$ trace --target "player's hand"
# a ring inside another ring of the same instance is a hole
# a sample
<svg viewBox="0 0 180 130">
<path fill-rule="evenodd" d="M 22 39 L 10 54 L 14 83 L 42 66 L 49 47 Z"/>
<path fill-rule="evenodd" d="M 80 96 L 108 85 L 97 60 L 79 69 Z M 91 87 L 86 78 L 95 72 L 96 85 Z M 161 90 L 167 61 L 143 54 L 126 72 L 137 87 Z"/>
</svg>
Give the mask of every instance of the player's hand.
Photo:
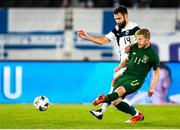
<svg viewBox="0 0 180 130">
<path fill-rule="evenodd" d="M 152 89 L 151 87 L 148 91 L 148 96 L 151 97 L 153 95 L 154 91 L 153 87 Z"/>
<path fill-rule="evenodd" d="M 77 30 L 77 35 L 81 38 L 86 39 L 87 38 L 87 34 L 82 30 L 78 31 Z"/>
<path fill-rule="evenodd" d="M 129 53 L 131 45 L 130 45 L 126 47 L 125 48 L 125 53 Z"/>
<path fill-rule="evenodd" d="M 119 66 L 115 68 L 114 71 L 115 72 L 119 71 L 120 70 L 120 66 Z"/>
</svg>

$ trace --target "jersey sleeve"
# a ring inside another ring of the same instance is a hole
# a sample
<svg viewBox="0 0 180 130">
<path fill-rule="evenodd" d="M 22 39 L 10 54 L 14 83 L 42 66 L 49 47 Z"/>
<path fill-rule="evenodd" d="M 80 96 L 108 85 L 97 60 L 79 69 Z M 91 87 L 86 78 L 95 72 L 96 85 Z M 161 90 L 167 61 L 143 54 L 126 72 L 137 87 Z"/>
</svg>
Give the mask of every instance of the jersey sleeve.
<svg viewBox="0 0 180 130">
<path fill-rule="evenodd" d="M 105 36 L 109 38 L 111 42 L 115 41 L 116 39 L 116 38 L 113 32 L 112 31 L 110 32 Z"/>
<path fill-rule="evenodd" d="M 158 55 L 156 53 L 153 57 L 153 64 L 152 65 L 154 70 L 158 70 L 156 69 L 159 68 L 160 64 L 160 60 Z"/>
</svg>

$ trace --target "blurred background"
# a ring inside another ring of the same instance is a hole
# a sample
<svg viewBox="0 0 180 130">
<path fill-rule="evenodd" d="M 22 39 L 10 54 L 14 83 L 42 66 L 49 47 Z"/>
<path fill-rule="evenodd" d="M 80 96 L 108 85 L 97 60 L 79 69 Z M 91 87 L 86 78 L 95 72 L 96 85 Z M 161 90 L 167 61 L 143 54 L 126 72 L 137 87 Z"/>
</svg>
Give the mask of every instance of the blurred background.
<svg viewBox="0 0 180 130">
<path fill-rule="evenodd" d="M 162 73 L 161 80 L 157 91 L 161 91 L 161 96 L 157 96 L 155 99 L 147 97 L 147 93 L 151 79 L 151 72 L 148 76 L 146 81 L 140 91 L 128 97 L 132 103 L 148 104 L 149 103 L 159 104 L 170 103 L 176 104 L 180 103 L 180 80 L 179 82 L 180 73 L 180 0 L 0 0 L 0 88 L 0 103 L 32 103 L 35 97 L 41 95 L 47 96 L 52 103 L 89 103 L 101 93 L 108 93 L 113 77 L 113 70 L 118 64 L 117 48 L 110 43 L 102 46 L 96 45 L 78 38 L 75 31 L 82 29 L 94 36 L 103 36 L 112 30 L 115 25 L 113 14 L 113 9 L 119 5 L 124 5 L 128 8 L 130 21 L 136 22 L 141 27 L 149 28 L 152 34 L 152 45 L 158 54 L 163 65 L 167 71 L 168 75 Z"/>
</svg>

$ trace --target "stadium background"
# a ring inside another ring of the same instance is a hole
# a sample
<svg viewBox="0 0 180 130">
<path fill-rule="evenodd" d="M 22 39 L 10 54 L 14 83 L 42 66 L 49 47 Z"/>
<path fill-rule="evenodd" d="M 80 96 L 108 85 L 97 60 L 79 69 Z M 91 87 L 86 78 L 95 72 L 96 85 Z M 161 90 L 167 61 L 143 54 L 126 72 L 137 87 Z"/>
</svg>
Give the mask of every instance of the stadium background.
<svg viewBox="0 0 180 130">
<path fill-rule="evenodd" d="M 91 103 L 94 98 L 101 93 L 108 93 L 113 74 L 113 68 L 118 65 L 118 60 L 116 53 L 116 48 L 110 44 L 103 46 L 99 46 L 80 39 L 76 36 L 76 30 L 83 29 L 89 33 L 96 36 L 102 36 L 112 29 L 115 25 L 112 12 L 112 7 L 107 5 L 99 5 L 95 3 L 88 5 L 88 8 L 82 7 L 76 8 L 72 8 L 72 6 L 78 6 L 76 1 L 75 3 L 71 2 L 63 7 L 60 3 L 58 8 L 47 8 L 49 7 L 53 7 L 53 5 L 43 4 L 33 4 L 34 1 L 17 4 L 18 0 L 1 2 L 0 15 L 0 72 L 0 103 L 32 103 L 35 97 L 39 95 L 45 95 L 54 103 Z M 146 27 L 150 29 L 152 33 L 152 43 L 160 57 L 161 61 L 167 64 L 171 68 L 173 81 L 169 91 L 168 96 L 176 95 L 180 94 L 179 84 L 180 70 L 180 11 L 178 1 L 169 1 L 175 4 L 169 4 L 168 1 L 156 4 L 141 1 L 133 4 L 127 4 L 129 7 L 129 19 L 138 23 L 140 27 Z M 147 91 L 150 80 L 149 75 L 146 82 L 143 86 L 140 91 Z M 154 7 L 154 5 L 158 5 L 158 7 Z M 73 97 L 69 97 L 69 95 L 73 95 Z"/>
</svg>

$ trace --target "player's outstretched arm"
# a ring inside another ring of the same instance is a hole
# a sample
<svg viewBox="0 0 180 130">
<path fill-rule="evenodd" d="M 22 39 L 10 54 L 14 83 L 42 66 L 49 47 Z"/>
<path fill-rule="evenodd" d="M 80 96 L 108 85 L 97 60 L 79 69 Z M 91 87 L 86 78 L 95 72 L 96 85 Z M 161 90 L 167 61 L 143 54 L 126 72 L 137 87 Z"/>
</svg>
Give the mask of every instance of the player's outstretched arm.
<svg viewBox="0 0 180 130">
<path fill-rule="evenodd" d="M 151 97 L 153 95 L 154 91 L 154 89 L 159 80 L 160 74 L 160 70 L 158 67 L 155 71 L 154 69 L 154 74 L 152 82 L 150 87 L 148 91 L 148 96 Z"/>
<path fill-rule="evenodd" d="M 92 42 L 97 44 L 102 45 L 109 41 L 109 38 L 105 36 L 103 37 L 93 37 L 86 33 L 85 31 L 81 30 L 79 31 L 77 31 L 77 35 L 81 38 Z"/>
</svg>

